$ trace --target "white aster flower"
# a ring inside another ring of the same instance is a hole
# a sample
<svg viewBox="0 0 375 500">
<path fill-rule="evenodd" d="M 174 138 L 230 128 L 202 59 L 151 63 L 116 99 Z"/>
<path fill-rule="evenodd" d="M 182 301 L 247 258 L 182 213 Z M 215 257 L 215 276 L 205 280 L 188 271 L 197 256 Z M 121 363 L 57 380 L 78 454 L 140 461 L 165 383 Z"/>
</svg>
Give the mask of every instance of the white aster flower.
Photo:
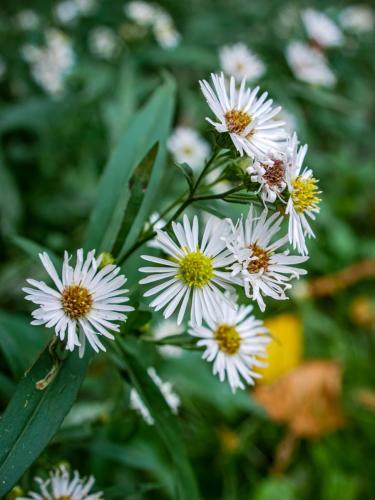
<svg viewBox="0 0 375 500">
<path fill-rule="evenodd" d="M 64 87 L 64 83 L 67 76 L 73 67 L 75 56 L 69 38 L 63 33 L 55 29 L 51 29 L 46 32 L 46 43 L 44 47 L 38 47 L 31 45 L 25 45 L 22 49 L 22 55 L 25 60 L 31 64 L 31 71 L 34 79 L 40 85 L 49 93 L 55 95 L 61 93 Z"/>
<path fill-rule="evenodd" d="M 153 25 L 153 32 L 157 42 L 163 48 L 172 48 L 176 47 L 179 43 L 181 39 L 181 35 L 176 29 L 173 22 L 172 18 L 165 12 L 161 10 L 157 12 Z"/>
<path fill-rule="evenodd" d="M 113 58 L 118 50 L 119 46 L 119 42 L 117 34 L 110 28 L 106 26 L 98 26 L 91 31 L 89 35 L 89 46 L 92 53 L 98 57 L 104 59 L 109 60 Z"/>
<path fill-rule="evenodd" d="M 315 48 L 314 48 L 303 42 L 297 41 L 292 41 L 287 45 L 286 56 L 289 65 L 295 75 L 299 80 L 314 84 L 332 87 L 336 82 L 336 77 L 330 68 L 326 59 L 322 52 Z"/>
<path fill-rule="evenodd" d="M 202 316 L 215 316 L 220 308 L 221 299 L 226 300 L 221 289 L 231 290 L 230 281 L 230 273 L 223 269 L 234 260 L 225 247 L 225 243 L 221 238 L 226 226 L 224 222 L 215 223 L 212 218 L 206 225 L 201 243 L 199 243 L 199 234 L 198 220 L 195 215 L 192 226 L 186 214 L 183 219 L 183 224 L 172 222 L 172 228 L 178 244 L 164 231 L 158 230 L 156 238 L 160 247 L 167 255 L 167 259 L 153 256 L 143 255 L 142 259 L 159 265 L 140 268 L 140 272 L 150 274 L 139 283 L 146 284 L 162 281 L 159 285 L 153 287 L 144 294 L 145 297 L 156 296 L 149 306 L 157 311 L 164 309 L 163 315 L 167 319 L 172 315 L 176 309 L 179 309 L 177 323 L 181 324 L 191 297 L 191 319 L 194 323 L 202 324 Z"/>
<path fill-rule="evenodd" d="M 127 16 L 134 21 L 139 25 L 144 27 L 151 26 L 154 22 L 157 12 L 156 8 L 152 5 L 146 2 L 140 0 L 136 0 L 130 2 L 124 6 L 124 11 Z"/>
<path fill-rule="evenodd" d="M 187 163 L 193 170 L 203 166 L 204 161 L 208 156 L 210 152 L 210 148 L 207 142 L 201 138 L 199 134 L 194 130 L 190 128 L 181 126 L 176 128 L 168 141 L 168 148 L 174 159 L 177 163 Z"/>
<path fill-rule="evenodd" d="M 340 13 L 339 20 L 342 26 L 347 30 L 356 33 L 364 33 L 373 30 L 375 22 L 375 15 L 374 11 L 372 7 L 368 5 L 353 5 L 347 7 Z"/>
<path fill-rule="evenodd" d="M 342 32 L 336 24 L 324 13 L 311 8 L 307 8 L 302 13 L 302 17 L 305 28 L 310 39 L 311 39 L 317 44 L 322 47 L 341 46 L 344 40 Z"/>
<path fill-rule="evenodd" d="M 223 74 L 219 75 L 212 74 L 213 89 L 206 80 L 200 81 L 201 89 L 211 109 L 219 121 L 217 122 L 207 118 L 219 133 L 229 133 L 234 145 L 241 155 L 246 154 L 251 157 L 261 156 L 270 151 L 283 149 L 280 141 L 285 139 L 286 135 L 282 127 L 284 122 L 272 119 L 280 112 L 281 107 L 273 108 L 271 99 L 266 99 L 269 93 L 265 92 L 258 98 L 259 86 L 252 90 L 249 88 L 245 88 L 246 82 L 243 78 L 239 90 L 236 86 L 234 77 L 230 77 L 229 92 L 226 87 L 226 81 Z"/>
<path fill-rule="evenodd" d="M 17 13 L 16 18 L 16 22 L 19 27 L 20 28 L 24 30 L 31 30 L 36 29 L 39 25 L 40 21 L 39 17 L 36 13 L 36 12 L 30 9 L 26 9 Z"/>
<path fill-rule="evenodd" d="M 102 492 L 95 493 L 91 493 L 95 480 L 93 476 L 86 478 L 81 478 L 78 472 L 74 471 L 72 478 L 65 466 L 61 465 L 49 474 L 49 479 L 44 480 L 36 476 L 35 480 L 39 486 L 39 492 L 28 492 L 26 497 L 16 497 L 16 500 L 100 500 L 104 498 Z"/>
<path fill-rule="evenodd" d="M 260 190 L 263 201 L 274 203 L 276 200 L 284 190 L 286 186 L 286 157 L 285 153 L 271 153 L 263 158 L 255 160 L 253 164 L 246 169 L 246 171 L 250 176 L 251 181 L 260 184 Z"/>
<path fill-rule="evenodd" d="M 64 0 L 56 4 L 54 11 L 55 16 L 60 23 L 68 25 L 72 24 L 76 21 L 79 16 L 79 8 L 74 0 Z"/>
<path fill-rule="evenodd" d="M 172 384 L 170 382 L 161 380 L 154 367 L 149 367 L 146 371 L 155 384 L 159 389 L 163 396 L 171 411 L 176 416 L 181 403 L 179 396 L 174 392 Z M 130 394 L 130 407 L 139 413 L 148 425 L 154 425 L 154 420 L 147 407 L 144 403 L 136 389 L 132 388 Z"/>
<path fill-rule="evenodd" d="M 278 253 L 277 250 L 288 242 L 288 235 L 277 240 L 272 243 L 273 238 L 279 231 L 283 218 L 278 212 L 267 218 L 267 208 L 257 217 L 252 204 L 247 217 L 243 222 L 241 218 L 234 227 L 231 221 L 232 232 L 226 239 L 228 248 L 233 254 L 236 260 L 231 267 L 234 276 L 238 277 L 238 283 L 244 287 L 246 295 L 257 302 L 262 312 L 265 308 L 263 296 L 269 296 L 277 300 L 287 300 L 285 291 L 291 288 L 290 280 L 306 273 L 305 270 L 295 267 L 294 264 L 299 264 L 307 260 L 307 256 L 290 256 L 287 251 Z"/>
<path fill-rule="evenodd" d="M 153 331 L 153 335 L 156 340 L 168 339 L 168 337 L 181 334 L 184 332 L 184 328 L 180 325 L 176 325 L 175 321 L 169 320 L 165 320 L 160 322 L 154 327 Z M 166 358 L 177 358 L 181 356 L 184 350 L 180 347 L 172 345 L 159 345 L 158 348 L 159 352 Z"/>
<path fill-rule="evenodd" d="M 219 57 L 222 70 L 228 75 L 232 75 L 237 81 L 241 81 L 242 79 L 249 80 L 255 80 L 261 77 L 264 73 L 266 68 L 264 64 L 258 56 L 254 53 L 243 43 L 238 43 L 230 46 L 223 46 L 219 51 Z"/>
<path fill-rule="evenodd" d="M 286 209 L 286 213 L 289 217 L 289 240 L 295 250 L 296 248 L 303 256 L 308 254 L 304 236 L 315 237 L 307 218 L 315 220 L 315 214 L 320 212 L 318 204 L 320 200 L 318 196 L 320 192 L 317 185 L 317 181 L 313 176 L 312 169 L 302 167 L 307 150 L 307 144 L 298 148 L 298 140 L 295 133 L 290 140 L 287 148 L 289 160 L 286 177 L 289 194 L 289 198 Z"/>
<path fill-rule="evenodd" d="M 206 347 L 202 357 L 209 362 L 213 362 L 213 373 L 218 375 L 221 382 L 227 378 L 233 393 L 237 388 L 244 389 L 245 383 L 253 385 L 256 378 L 260 378 L 259 374 L 252 368 L 256 366 L 264 366 L 264 363 L 257 359 L 258 356 L 264 358 L 266 354 L 266 346 L 269 341 L 268 330 L 264 327 L 263 322 L 250 315 L 253 306 L 241 306 L 235 311 L 223 302 L 222 307 L 222 317 L 212 320 L 207 320 L 207 326 L 191 326 L 188 333 L 200 339 L 196 345 Z"/>
<path fill-rule="evenodd" d="M 56 336 L 62 341 L 66 341 L 66 350 L 73 351 L 78 345 L 80 358 L 84 355 L 86 340 L 95 351 L 106 350 L 99 337 L 103 336 L 113 340 L 114 336 L 110 331 L 119 332 L 119 326 L 115 321 L 125 321 L 127 317 L 125 313 L 134 310 L 130 306 L 123 304 L 129 300 L 126 296 L 128 290 L 122 288 L 126 281 L 125 276 L 119 274 L 120 268 L 114 265 L 105 265 L 102 269 L 98 270 L 100 259 L 95 259 L 95 250 L 89 251 L 85 260 L 83 250 L 79 249 L 77 253 L 76 266 L 72 267 L 69 262 L 70 258 L 66 251 L 62 268 L 62 278 L 59 277 L 54 266 L 47 253 L 38 254 L 42 263 L 55 285 L 56 289 L 47 286 L 44 282 L 31 279 L 26 280 L 33 288 L 26 287 L 22 290 L 27 294 L 25 298 L 40 306 L 31 313 L 34 319 L 30 324 L 39 325 L 44 325 L 48 328 L 54 328 Z"/>
</svg>

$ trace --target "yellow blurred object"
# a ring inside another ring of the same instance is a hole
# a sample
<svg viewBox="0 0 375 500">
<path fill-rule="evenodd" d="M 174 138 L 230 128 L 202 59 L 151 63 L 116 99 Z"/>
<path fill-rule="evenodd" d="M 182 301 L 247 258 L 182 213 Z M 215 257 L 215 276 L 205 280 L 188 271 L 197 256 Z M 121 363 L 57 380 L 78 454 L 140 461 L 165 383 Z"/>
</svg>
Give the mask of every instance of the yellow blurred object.
<svg viewBox="0 0 375 500">
<path fill-rule="evenodd" d="M 104 252 L 100 254 L 101 258 L 102 258 L 100 263 L 99 266 L 101 268 L 105 267 L 106 265 L 110 265 L 115 263 L 115 260 L 111 253 L 107 252 Z"/>
<path fill-rule="evenodd" d="M 261 383 L 271 383 L 300 364 L 303 352 L 303 344 L 302 323 L 296 315 L 290 314 L 283 314 L 267 320 L 264 325 L 270 330 L 271 336 L 271 340 L 267 347 L 267 358 L 263 360 L 267 363 L 268 366 L 255 370 L 263 376 L 259 381 Z"/>
<path fill-rule="evenodd" d="M 358 326 L 369 329 L 372 328 L 375 323 L 375 312 L 373 307 L 368 297 L 364 296 L 360 296 L 353 300 L 349 310 L 351 319 Z"/>
<path fill-rule="evenodd" d="M 17 486 L 15 486 L 8 494 L 5 498 L 5 500 L 14 500 L 16 499 L 24 496 L 24 492 L 21 487 Z"/>
<path fill-rule="evenodd" d="M 235 432 L 228 427 L 224 426 L 219 428 L 218 433 L 219 437 L 223 450 L 229 453 L 233 453 L 237 451 L 239 447 L 240 443 L 239 438 Z"/>
</svg>

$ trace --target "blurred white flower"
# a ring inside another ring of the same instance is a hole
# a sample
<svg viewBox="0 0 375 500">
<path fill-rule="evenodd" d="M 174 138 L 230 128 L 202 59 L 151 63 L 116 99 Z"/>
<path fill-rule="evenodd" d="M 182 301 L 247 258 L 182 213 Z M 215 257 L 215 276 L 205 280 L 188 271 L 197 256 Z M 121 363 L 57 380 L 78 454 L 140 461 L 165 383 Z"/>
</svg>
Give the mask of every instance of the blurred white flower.
<svg viewBox="0 0 375 500">
<path fill-rule="evenodd" d="M 160 378 L 156 371 L 154 367 L 149 367 L 147 372 L 155 384 L 160 390 L 165 399 L 173 414 L 177 415 L 181 402 L 179 396 L 173 391 L 173 387 L 171 383 L 167 381 L 165 382 Z"/>
<path fill-rule="evenodd" d="M 66 342 L 66 350 L 72 351 L 78 346 L 80 358 L 84 355 L 87 340 L 95 352 L 106 350 L 100 339 L 101 335 L 114 341 L 113 331 L 118 332 L 120 328 L 116 321 L 123 321 L 127 319 L 126 313 L 134 309 L 125 304 L 129 299 L 126 295 L 128 291 L 122 287 L 126 282 L 125 275 L 119 275 L 121 269 L 114 265 L 107 265 L 99 270 L 100 258 L 95 260 L 95 250 L 89 251 L 85 259 L 83 249 L 78 249 L 77 253 L 76 264 L 74 268 L 69 263 L 71 257 L 65 252 L 62 270 L 60 278 L 52 262 L 47 253 L 38 254 L 45 269 L 56 287 L 52 288 L 42 281 L 31 279 L 26 280 L 34 288 L 26 287 L 22 290 L 27 294 L 25 298 L 39 306 L 32 314 L 33 320 L 30 324 L 37 325 L 44 325 L 48 328 L 55 328 L 55 334 L 62 342 Z"/>
<path fill-rule="evenodd" d="M 370 31 L 374 29 L 375 21 L 375 15 L 374 11 L 372 7 L 368 5 L 354 5 L 346 7 L 339 15 L 339 20 L 341 24 L 346 30 L 351 31 L 355 33 L 362 33 Z"/>
<path fill-rule="evenodd" d="M 166 13 L 162 11 L 159 11 L 156 16 L 153 26 L 153 30 L 155 38 L 159 45 L 163 48 L 174 48 L 179 44 L 181 37 L 180 33 L 176 29 L 173 22 L 171 17 Z"/>
<path fill-rule="evenodd" d="M 16 497 L 16 500 L 60 500 L 64 499 L 79 500 L 103 500 L 103 492 L 93 493 L 91 491 L 95 481 L 93 476 L 86 478 L 81 478 L 78 472 L 76 470 L 71 477 L 67 469 L 64 465 L 62 465 L 49 473 L 49 479 L 44 480 L 36 476 L 35 480 L 39 486 L 39 492 L 28 492 L 28 497 Z"/>
<path fill-rule="evenodd" d="M 205 119 L 213 125 L 219 133 L 228 133 L 234 145 L 241 155 L 245 154 L 251 157 L 261 157 L 270 151 L 281 151 L 286 137 L 282 121 L 274 120 L 275 116 L 280 112 L 281 108 L 272 106 L 272 99 L 267 99 L 269 93 L 265 92 L 258 98 L 259 87 L 245 89 L 246 82 L 243 78 L 239 90 L 236 86 L 234 77 L 230 77 L 229 90 L 227 86 L 227 82 L 223 75 L 211 74 L 213 88 L 206 80 L 200 81 L 201 90 L 208 104 L 218 120 L 217 123 L 209 118 Z"/>
<path fill-rule="evenodd" d="M 219 51 L 220 64 L 223 71 L 228 75 L 232 75 L 237 81 L 241 81 L 242 79 L 251 80 L 255 80 L 261 77 L 264 73 L 266 68 L 264 64 L 259 57 L 255 54 L 242 43 L 237 43 L 237 44 L 222 47 Z"/>
<path fill-rule="evenodd" d="M 36 13 L 36 12 L 30 9 L 26 9 L 17 13 L 16 18 L 16 22 L 19 27 L 24 30 L 31 30 L 36 29 L 39 25 L 40 21 L 39 17 Z"/>
<path fill-rule="evenodd" d="M 31 66 L 31 70 L 33 77 L 38 84 L 51 94 L 55 95 L 61 93 L 64 87 L 65 78 L 71 70 L 74 64 L 75 56 L 69 38 L 63 33 L 55 29 L 51 29 L 46 32 L 46 43 L 44 47 L 39 47 L 32 45 L 24 45 L 21 50 L 22 56 Z"/>
<path fill-rule="evenodd" d="M 295 133 L 291 138 L 287 147 L 288 161 L 288 165 L 286 173 L 286 177 L 288 189 L 290 195 L 285 212 L 289 217 L 289 226 L 288 230 L 289 240 L 295 250 L 296 249 L 303 255 L 307 255 L 307 249 L 304 236 L 315 237 L 307 218 L 315 220 L 315 214 L 320 212 L 318 204 L 320 200 L 318 196 L 320 192 L 317 185 L 317 181 L 313 176 L 312 170 L 307 167 L 303 168 L 303 164 L 307 149 L 307 145 L 299 146 L 297 136 Z"/>
<path fill-rule="evenodd" d="M 184 328 L 180 325 L 176 325 L 176 322 L 171 320 L 165 320 L 160 322 L 154 327 L 153 331 L 154 339 L 159 340 L 165 339 L 171 336 L 182 334 L 184 332 Z M 163 345 L 158 347 L 159 351 L 164 357 L 169 358 L 177 358 L 181 356 L 183 352 L 183 349 L 177 346 Z"/>
<path fill-rule="evenodd" d="M 311 8 L 307 8 L 302 13 L 302 17 L 305 28 L 310 39 L 320 46 L 323 47 L 339 46 L 343 44 L 344 38 L 342 33 L 338 26 L 324 13 Z"/>
<path fill-rule="evenodd" d="M 75 2 L 77 6 L 80 13 L 85 15 L 90 13 L 94 11 L 97 6 L 97 0 L 75 0 Z"/>
<path fill-rule="evenodd" d="M 162 218 L 160 218 L 160 214 L 156 212 L 153 212 L 150 216 L 146 227 L 149 229 L 151 225 L 154 231 L 161 229 L 166 225 L 166 221 Z M 160 246 L 157 240 L 157 238 L 152 238 L 146 245 L 152 248 L 160 248 Z"/>
<path fill-rule="evenodd" d="M 154 367 L 150 367 L 146 370 L 148 374 L 160 391 L 173 414 L 177 415 L 181 402 L 179 396 L 173 391 L 173 387 L 171 383 L 167 381 L 165 383 L 159 376 Z M 130 407 L 139 413 L 148 425 L 154 425 L 154 420 L 136 389 L 132 388 L 130 394 Z"/>
<path fill-rule="evenodd" d="M 227 246 L 235 258 L 235 263 L 230 266 L 233 276 L 237 277 L 237 282 L 243 286 L 247 297 L 257 301 L 259 307 L 263 312 L 266 306 L 262 296 L 268 296 L 277 300 L 284 300 L 288 298 L 285 293 L 291 287 L 290 280 L 306 274 L 306 270 L 293 266 L 307 261 L 308 257 L 297 255 L 289 255 L 289 251 L 276 252 L 288 242 L 288 235 L 273 241 L 275 236 L 280 230 L 283 217 L 277 212 L 268 217 L 268 212 L 265 208 L 259 217 L 256 213 L 252 204 L 245 220 L 239 219 L 235 226 L 230 220 L 231 232 L 226 238 Z"/>
<path fill-rule="evenodd" d="M 287 47 L 286 56 L 289 65 L 296 77 L 301 80 L 309 83 L 331 87 L 336 83 L 336 77 L 330 68 L 326 59 L 322 53 L 318 49 L 314 48 L 303 42 L 297 41 L 291 41 Z"/>
<path fill-rule="evenodd" d="M 154 23 L 157 13 L 155 6 L 146 2 L 140 0 L 136 0 L 130 2 L 124 6 L 124 11 L 127 16 L 141 26 L 150 26 Z"/>
<path fill-rule="evenodd" d="M 118 50 L 119 46 L 119 40 L 117 34 L 110 28 L 106 26 L 98 26 L 91 31 L 89 35 L 89 46 L 92 53 L 96 56 L 103 59 L 109 60 L 113 58 Z"/>
<path fill-rule="evenodd" d="M 62 24 L 66 24 L 67 25 L 71 24 L 75 22 L 79 16 L 79 10 L 77 5 L 74 0 L 65 0 L 60 2 L 55 6 L 54 11 L 56 19 Z"/>
<path fill-rule="evenodd" d="M 168 141 L 168 148 L 172 155 L 174 160 L 178 163 L 187 163 L 193 170 L 203 166 L 205 160 L 208 156 L 210 152 L 210 148 L 207 142 L 201 138 L 201 136 L 193 129 L 181 126 L 176 128 Z"/>
<path fill-rule="evenodd" d="M 192 325 L 189 331 L 190 335 L 200 338 L 196 345 L 206 347 L 202 357 L 209 362 L 213 362 L 213 373 L 218 375 L 221 382 L 227 378 L 233 393 L 237 388 L 244 389 L 246 384 L 254 385 L 254 380 L 262 376 L 252 369 L 257 366 L 265 366 L 265 364 L 257 359 L 258 356 L 262 358 L 266 357 L 266 347 L 270 339 L 268 333 L 262 322 L 251 315 L 252 306 L 240 306 L 236 311 L 223 302 L 222 307 L 222 317 L 213 320 L 209 319 L 206 325 L 200 327 Z"/>
<path fill-rule="evenodd" d="M 171 16 L 163 9 L 159 5 L 151 4 L 140 0 L 136 0 L 129 3 L 124 6 L 124 11 L 127 16 L 141 27 L 147 27 L 152 28 L 156 40 L 161 47 L 166 48 L 171 48 L 175 47 L 179 44 L 181 36 L 175 27 Z"/>
</svg>

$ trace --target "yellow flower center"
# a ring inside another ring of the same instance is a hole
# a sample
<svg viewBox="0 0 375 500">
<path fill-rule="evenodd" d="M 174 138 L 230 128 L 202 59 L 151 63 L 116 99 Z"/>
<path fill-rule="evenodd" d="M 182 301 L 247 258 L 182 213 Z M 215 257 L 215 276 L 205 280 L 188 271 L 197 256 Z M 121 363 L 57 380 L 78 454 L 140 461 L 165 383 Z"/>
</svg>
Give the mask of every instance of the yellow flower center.
<svg viewBox="0 0 375 500">
<path fill-rule="evenodd" d="M 65 496 L 61 496 L 57 498 L 55 499 L 57 500 L 71 500 L 72 497 L 69 495 L 63 495 Z"/>
<path fill-rule="evenodd" d="M 88 314 L 91 309 L 93 302 L 92 296 L 88 289 L 79 285 L 74 284 L 69 286 L 65 287 L 62 293 L 61 302 L 64 310 L 67 315 L 72 319 L 77 319 L 82 317 Z"/>
<path fill-rule="evenodd" d="M 306 210 L 316 208 L 317 204 L 322 200 L 317 196 L 320 192 L 317 186 L 317 180 L 312 177 L 307 178 L 297 177 L 293 183 L 293 189 L 291 195 L 294 207 L 298 213 L 302 213 Z"/>
<path fill-rule="evenodd" d="M 182 148 L 182 152 L 187 156 L 191 156 L 193 152 L 192 148 L 188 146 L 186 146 Z"/>
<path fill-rule="evenodd" d="M 251 273 L 256 273 L 262 270 L 267 271 L 270 257 L 270 253 L 259 246 L 255 243 L 248 246 L 251 251 L 251 257 L 257 257 L 252 260 L 248 263 L 247 270 Z"/>
<path fill-rule="evenodd" d="M 208 284 L 214 276 L 212 258 L 203 254 L 200 250 L 187 253 L 183 258 L 179 260 L 180 269 L 176 277 L 182 281 L 190 287 L 196 287 L 201 288 Z"/>
<path fill-rule="evenodd" d="M 252 119 L 248 113 L 238 110 L 231 110 L 225 113 L 225 117 L 227 128 L 228 128 L 228 132 L 233 133 L 239 134 L 243 132 L 250 123 Z"/>
<path fill-rule="evenodd" d="M 232 326 L 225 324 L 220 324 L 214 333 L 214 337 L 221 351 L 228 355 L 233 355 L 237 353 L 240 347 L 241 341 L 240 335 L 236 329 Z"/>
</svg>

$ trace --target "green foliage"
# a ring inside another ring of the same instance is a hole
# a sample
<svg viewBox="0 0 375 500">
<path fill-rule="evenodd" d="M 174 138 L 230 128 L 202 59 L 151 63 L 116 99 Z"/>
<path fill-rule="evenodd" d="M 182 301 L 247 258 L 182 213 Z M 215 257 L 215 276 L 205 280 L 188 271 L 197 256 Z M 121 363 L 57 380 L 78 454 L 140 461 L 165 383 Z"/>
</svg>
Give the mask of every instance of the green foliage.
<svg viewBox="0 0 375 500">
<path fill-rule="evenodd" d="M 54 10 L 56 2 L 3 2 L 0 7 L 0 39 L 6 70 L 0 79 L 0 497 L 4 497 L 16 483 L 26 492 L 35 487 L 33 476 L 46 477 L 49 469 L 64 461 L 85 475 L 93 474 L 106 499 L 204 498 L 229 500 L 322 499 L 356 500 L 375 497 L 375 466 L 371 459 L 375 445 L 374 406 L 375 376 L 374 273 L 360 277 L 357 269 L 350 284 L 324 296 L 304 296 L 306 281 L 287 302 L 270 301 L 264 316 L 255 308 L 255 315 L 266 318 L 287 311 L 299 315 L 304 325 L 304 357 L 339 360 L 343 369 L 342 405 L 346 416 L 345 428 L 316 440 L 301 439 L 281 476 L 271 474 L 286 427 L 271 420 L 247 390 L 234 394 L 216 378 L 189 335 L 175 330 L 169 338 L 155 338 L 162 315 L 151 314 L 139 284 L 140 253 L 159 252 L 146 246 L 153 229 L 149 216 L 156 211 L 168 222 L 178 208 L 177 200 L 183 200 L 186 212 L 234 218 L 245 212 L 258 186 L 247 180 L 244 162 L 236 157 L 227 135 L 214 135 L 204 118 L 211 115 L 199 91 L 198 80 L 219 69 L 218 47 L 242 41 L 260 56 L 268 68 L 257 84 L 294 117 L 300 140 L 309 144 L 307 165 L 313 168 L 322 191 L 322 210 L 313 227 L 317 238 L 309 243 L 308 279 L 329 275 L 374 257 L 374 142 L 371 133 L 374 119 L 373 64 L 374 31 L 360 34 L 345 32 L 345 45 L 324 51 L 338 82 L 334 88 L 323 88 L 295 80 L 284 54 L 290 39 L 307 40 L 300 13 L 306 5 L 324 10 L 338 24 L 343 2 L 323 2 L 219 0 L 166 1 L 156 2 L 168 11 L 182 37 L 179 47 L 166 49 L 157 45 L 152 31 L 137 29 L 124 13 L 124 1 L 99 2 L 96 8 L 68 25 L 57 20 Z M 30 325 L 30 310 L 21 293 L 26 278 L 45 279 L 36 254 L 47 250 L 56 266 L 61 266 L 63 251 L 81 248 L 112 252 L 128 279 L 134 310 L 114 343 L 108 342 L 107 354 L 93 357 L 90 350 L 81 361 L 76 353 L 65 355 L 54 379 L 41 391 L 34 386 L 49 373 L 55 360 L 46 346 L 52 336 L 49 330 Z M 33 78 L 29 65 L 20 56 L 23 45 L 42 42 L 47 26 L 57 27 L 69 36 L 77 58 L 62 95 L 50 96 Z M 173 161 L 165 148 L 172 127 L 183 124 L 195 129 L 214 147 L 219 144 L 226 152 L 218 162 L 221 183 L 213 191 L 205 178 L 194 192 L 199 172 Z M 90 49 L 90 34 L 96 26 L 108 26 L 118 35 L 119 47 L 112 60 L 99 59 Z M 170 381 L 181 400 L 179 416 L 172 415 L 159 390 L 145 370 L 153 365 L 163 379 Z M 130 406 L 129 392 L 136 387 L 156 424 L 149 427 Z M 34 8 L 41 20 L 37 29 L 21 30 L 15 16 L 23 8 Z M 245 181 L 247 189 L 222 198 L 218 195 Z M 174 348 L 173 357 L 167 357 L 165 349 Z M 358 311 L 358 299 L 368 305 Z"/>
</svg>

